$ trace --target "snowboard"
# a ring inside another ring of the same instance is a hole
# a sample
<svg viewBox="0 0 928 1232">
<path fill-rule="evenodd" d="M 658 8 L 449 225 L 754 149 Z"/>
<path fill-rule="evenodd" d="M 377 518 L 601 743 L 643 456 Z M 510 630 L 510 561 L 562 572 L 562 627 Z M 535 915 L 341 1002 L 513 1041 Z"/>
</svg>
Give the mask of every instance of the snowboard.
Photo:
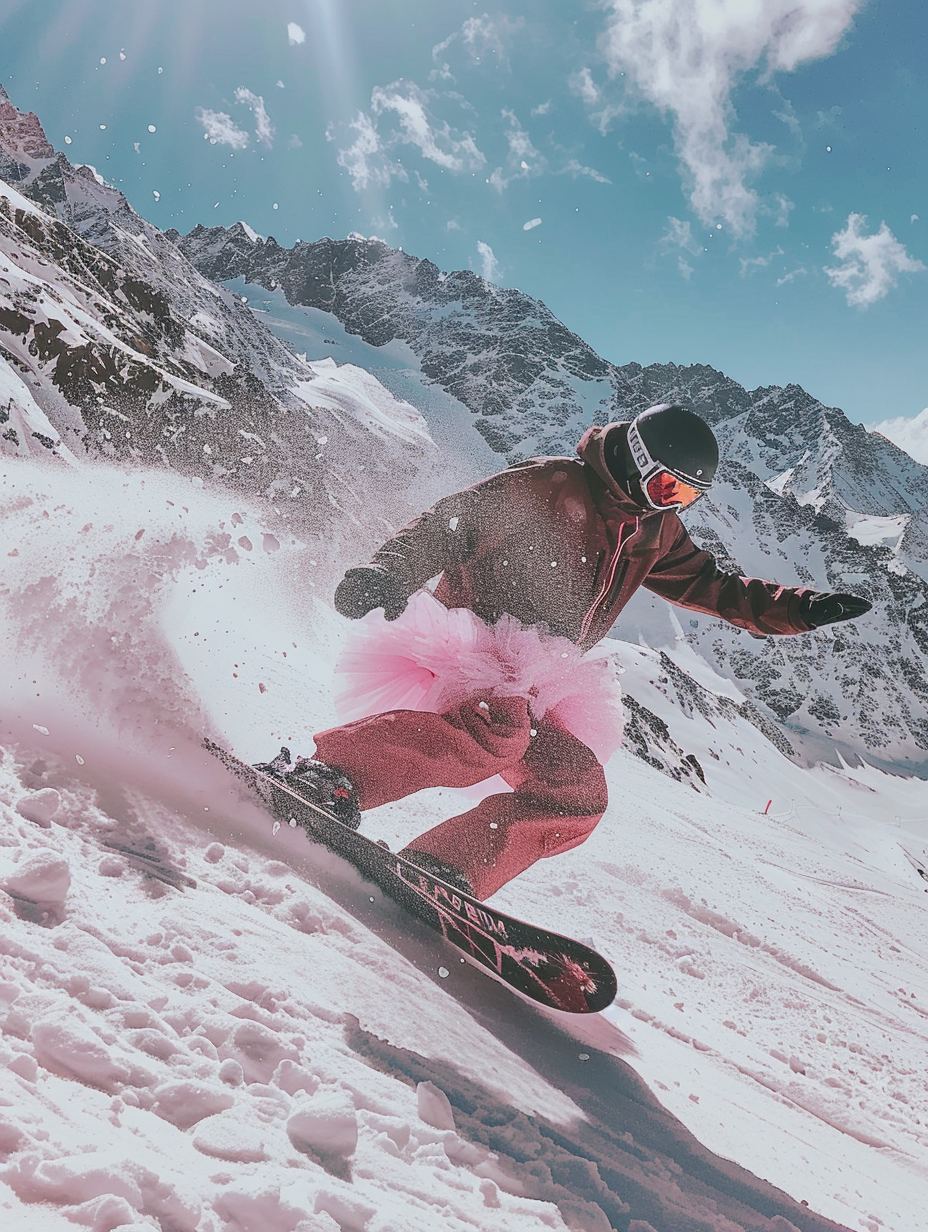
<svg viewBox="0 0 928 1232">
<path fill-rule="evenodd" d="M 221 761 L 268 809 L 280 824 L 303 828 L 309 838 L 343 857 L 400 906 L 442 936 L 468 958 L 516 990 L 542 1005 L 571 1013 L 596 1013 L 607 1007 L 616 996 L 617 980 L 611 965 L 592 948 L 576 940 L 520 920 L 487 905 L 444 882 L 384 846 L 342 823 L 320 806 L 308 800 L 285 781 L 245 763 L 207 737 L 202 746 Z"/>
</svg>

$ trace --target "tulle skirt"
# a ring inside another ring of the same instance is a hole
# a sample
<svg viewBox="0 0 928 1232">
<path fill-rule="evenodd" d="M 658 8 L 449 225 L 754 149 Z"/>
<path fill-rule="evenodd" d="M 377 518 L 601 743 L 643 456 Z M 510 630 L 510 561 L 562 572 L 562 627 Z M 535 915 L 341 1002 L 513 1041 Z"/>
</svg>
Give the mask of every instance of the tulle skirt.
<svg viewBox="0 0 928 1232">
<path fill-rule="evenodd" d="M 622 694 L 613 661 L 601 654 L 585 654 L 567 638 L 551 636 L 506 614 L 492 627 L 466 608 L 448 609 L 425 590 L 412 596 L 402 616 L 389 623 L 378 609 L 355 624 L 336 665 L 336 708 L 342 722 L 401 708 L 442 714 L 478 693 L 506 697 L 528 697 L 535 719 L 549 718 L 584 742 L 603 763 L 622 745 Z"/>
</svg>

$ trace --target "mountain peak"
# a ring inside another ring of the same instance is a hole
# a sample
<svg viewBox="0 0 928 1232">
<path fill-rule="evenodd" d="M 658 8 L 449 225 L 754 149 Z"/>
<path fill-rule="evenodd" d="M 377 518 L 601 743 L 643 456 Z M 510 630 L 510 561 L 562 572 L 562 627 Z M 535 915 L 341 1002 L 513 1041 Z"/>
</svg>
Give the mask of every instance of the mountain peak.
<svg viewBox="0 0 928 1232">
<path fill-rule="evenodd" d="M 18 110 L 11 101 L 5 89 L 0 84 L 0 141 L 6 149 L 27 160 L 47 159 L 55 157 L 56 151 L 47 138 L 38 116 L 31 112 L 25 113 Z"/>
</svg>

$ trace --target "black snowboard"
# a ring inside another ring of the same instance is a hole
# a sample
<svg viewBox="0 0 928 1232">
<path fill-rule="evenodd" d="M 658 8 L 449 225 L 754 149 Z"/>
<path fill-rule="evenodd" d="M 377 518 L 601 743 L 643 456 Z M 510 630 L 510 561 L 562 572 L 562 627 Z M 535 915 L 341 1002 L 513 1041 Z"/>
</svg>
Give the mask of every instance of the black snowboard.
<svg viewBox="0 0 928 1232">
<path fill-rule="evenodd" d="M 203 745 L 249 788 L 276 817 L 292 826 L 301 826 L 310 837 L 346 859 L 400 905 L 443 936 L 467 956 L 528 997 L 547 1006 L 572 1013 L 594 1013 L 608 1007 L 618 990 L 615 974 L 609 963 L 593 949 L 575 940 L 513 918 L 466 895 L 337 820 L 324 809 L 306 799 L 286 783 L 247 764 L 206 738 Z"/>
</svg>

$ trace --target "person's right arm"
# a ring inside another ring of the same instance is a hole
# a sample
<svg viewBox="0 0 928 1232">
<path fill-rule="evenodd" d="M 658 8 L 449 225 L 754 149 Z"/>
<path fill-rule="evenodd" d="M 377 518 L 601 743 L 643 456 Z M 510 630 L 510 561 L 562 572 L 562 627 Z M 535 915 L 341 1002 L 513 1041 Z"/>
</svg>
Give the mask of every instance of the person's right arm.
<svg viewBox="0 0 928 1232">
<path fill-rule="evenodd" d="M 383 607 L 387 620 L 396 619 L 405 608 L 409 597 L 431 578 L 472 555 L 485 527 L 503 514 L 505 482 L 498 475 L 472 487 L 449 495 L 400 530 L 377 550 L 370 565 L 349 569 L 335 592 L 335 607 L 343 615 L 356 619 L 377 607 Z"/>
</svg>

